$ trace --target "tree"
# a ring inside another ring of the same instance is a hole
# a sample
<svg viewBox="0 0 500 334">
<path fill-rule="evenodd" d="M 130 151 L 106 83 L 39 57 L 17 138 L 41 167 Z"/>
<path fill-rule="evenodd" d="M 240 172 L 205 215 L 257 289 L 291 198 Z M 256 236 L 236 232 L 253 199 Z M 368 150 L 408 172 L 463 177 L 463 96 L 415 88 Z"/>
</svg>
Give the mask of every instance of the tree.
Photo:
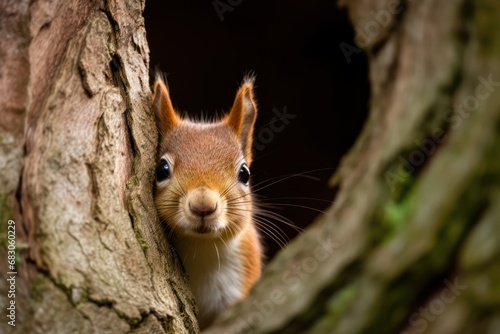
<svg viewBox="0 0 500 334">
<path fill-rule="evenodd" d="M 333 207 L 271 262 L 250 297 L 224 314 L 207 333 L 255 332 L 260 333 L 378 333 L 391 332 L 464 333 L 493 332 L 499 317 L 499 266 L 500 166 L 500 72 L 500 5 L 495 0 L 455 1 L 420 0 L 402 3 L 378 0 L 346 2 L 358 39 L 358 45 L 346 50 L 363 49 L 369 56 L 372 91 L 370 117 L 362 134 L 332 180 L 340 189 Z M 16 272 L 16 332 L 196 333 L 194 303 L 181 268 L 160 227 L 152 201 L 152 185 L 157 139 L 150 103 L 148 49 L 141 15 L 145 2 L 114 0 L 105 2 L 9 0 L 2 3 L 0 75 L 1 179 L 0 205 L 1 233 L 6 234 L 9 218 L 15 220 L 17 253 Z M 11 302 L 6 293 L 12 286 L 2 279 L 2 301 Z M 7 235 L 2 235 L 2 248 L 8 250 Z M 2 329 L 15 331 L 2 320 Z M 2 268 L 7 268 L 6 257 L 1 257 Z"/>
<path fill-rule="evenodd" d="M 21 254 L 21 262 L 16 265 L 15 299 L 6 297 L 11 286 L 2 280 L 2 303 L 6 308 L 11 299 L 16 301 L 15 328 L 7 324 L 3 315 L 1 328 L 20 333 L 150 333 L 192 333 L 198 330 L 193 307 L 194 303 L 180 265 L 160 228 L 152 199 L 152 183 L 156 154 L 157 134 L 151 109 L 148 66 L 149 54 L 142 15 L 144 1 L 16 1 L 2 1 L 1 15 L 2 47 L 1 77 L 2 139 L 0 146 L 3 164 L 1 201 L 2 241 L 6 240 L 7 222 L 14 217 L 17 249 Z M 7 260 L 2 254 L 2 269 Z"/>
</svg>

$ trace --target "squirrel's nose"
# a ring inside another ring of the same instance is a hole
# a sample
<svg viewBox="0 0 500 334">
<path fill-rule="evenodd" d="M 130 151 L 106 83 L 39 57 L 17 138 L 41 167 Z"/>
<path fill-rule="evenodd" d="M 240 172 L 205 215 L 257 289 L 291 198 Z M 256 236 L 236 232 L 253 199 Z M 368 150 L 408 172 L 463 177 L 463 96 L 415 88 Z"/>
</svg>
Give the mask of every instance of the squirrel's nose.
<svg viewBox="0 0 500 334">
<path fill-rule="evenodd" d="M 211 214 L 215 212 L 217 208 L 217 203 L 209 203 L 201 202 L 203 203 L 199 203 L 193 204 L 194 203 L 189 203 L 189 208 L 192 213 L 201 217 L 204 217 Z"/>
<path fill-rule="evenodd" d="M 187 202 L 189 210 L 192 214 L 203 218 L 204 217 L 214 213 L 218 207 L 218 203 L 220 196 L 217 192 L 205 187 L 199 187 L 189 192 Z"/>
</svg>

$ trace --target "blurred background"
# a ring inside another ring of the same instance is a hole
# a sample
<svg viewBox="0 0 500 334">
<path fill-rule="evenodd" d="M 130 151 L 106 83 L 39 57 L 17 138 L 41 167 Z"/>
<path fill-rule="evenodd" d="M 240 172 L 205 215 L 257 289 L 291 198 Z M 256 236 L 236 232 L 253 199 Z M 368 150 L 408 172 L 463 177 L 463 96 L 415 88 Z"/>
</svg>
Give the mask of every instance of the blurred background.
<svg viewBox="0 0 500 334">
<path fill-rule="evenodd" d="M 318 213 L 328 207 L 334 198 L 336 190 L 327 185 L 342 157 L 353 144 L 360 132 L 367 116 L 369 93 L 367 60 L 363 53 L 352 54 L 349 63 L 340 47 L 341 42 L 354 46 L 354 33 L 344 9 L 338 8 L 336 1 L 328 0 L 299 1 L 293 0 L 212 1 L 147 1 L 144 15 L 150 51 L 151 75 L 156 68 L 166 75 L 174 105 L 179 111 L 185 111 L 190 115 L 220 115 L 230 109 L 237 89 L 244 75 L 251 72 L 256 74 L 256 93 L 259 109 L 254 141 L 254 162 L 252 166 L 252 185 L 262 206 L 272 205 L 272 210 L 302 228 L 313 222 Z M 263 233 L 267 259 L 272 258 L 281 246 Z M 298 233 L 282 222 L 272 219 L 290 241 Z M 286 114 L 279 121 L 274 117 Z M 299 172 L 302 176 L 288 177 Z"/>
</svg>

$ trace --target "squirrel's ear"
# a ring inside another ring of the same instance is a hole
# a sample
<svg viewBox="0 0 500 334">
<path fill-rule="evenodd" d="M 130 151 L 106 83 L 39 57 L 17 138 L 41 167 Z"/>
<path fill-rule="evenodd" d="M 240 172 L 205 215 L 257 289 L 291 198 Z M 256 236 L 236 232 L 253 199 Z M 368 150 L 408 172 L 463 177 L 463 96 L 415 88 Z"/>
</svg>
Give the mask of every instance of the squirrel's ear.
<svg viewBox="0 0 500 334">
<path fill-rule="evenodd" d="M 168 90 L 165 84 L 161 79 L 157 79 L 154 86 L 153 102 L 154 110 L 155 108 L 156 122 L 157 126 L 162 136 L 165 136 L 180 120 L 179 116 L 176 113 L 171 102 Z"/>
<path fill-rule="evenodd" d="M 250 165 L 252 158 L 252 142 L 254 126 L 257 115 L 257 107 L 254 99 L 253 88 L 254 78 L 245 78 L 244 82 L 238 90 L 235 100 L 229 115 L 225 119 L 226 124 L 234 130 L 240 141 L 244 155 L 248 165 Z"/>
</svg>

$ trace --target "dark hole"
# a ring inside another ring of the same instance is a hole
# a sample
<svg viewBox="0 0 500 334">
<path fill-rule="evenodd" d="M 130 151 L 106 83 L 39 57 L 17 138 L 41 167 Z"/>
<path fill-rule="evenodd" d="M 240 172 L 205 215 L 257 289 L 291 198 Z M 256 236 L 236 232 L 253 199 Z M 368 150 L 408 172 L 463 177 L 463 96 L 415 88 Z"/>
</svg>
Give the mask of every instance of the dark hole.
<svg viewBox="0 0 500 334">
<path fill-rule="evenodd" d="M 180 110 L 195 114 L 227 111 L 232 104 L 237 87 L 246 73 L 253 70 L 257 76 L 256 91 L 259 107 L 256 136 L 255 160 L 252 166 L 252 183 L 256 184 L 266 180 L 295 173 L 310 172 L 306 174 L 320 180 L 303 177 L 293 177 L 257 191 L 265 203 L 272 203 L 279 207 L 272 210 L 291 220 L 303 229 L 318 216 L 317 210 L 325 210 L 334 199 L 335 191 L 327 186 L 327 182 L 338 166 L 341 158 L 353 144 L 367 116 L 369 92 L 367 60 L 363 53 L 353 53 L 349 64 L 341 48 L 341 42 L 354 47 L 353 32 L 345 11 L 337 7 L 336 1 L 328 0 L 301 1 L 254 0 L 243 2 L 222 14 L 223 22 L 215 9 L 213 1 L 148 1 L 144 15 L 151 54 L 151 68 L 159 67 L 167 76 L 174 105 Z M 270 133 L 268 124 L 278 112 L 283 113 L 285 107 L 288 114 L 296 116 L 281 131 Z M 263 234 L 269 260 L 280 247 Z M 274 221 L 290 239 L 296 236 L 296 232 L 282 223 Z M 305 197 L 315 199 L 279 199 Z"/>
</svg>

